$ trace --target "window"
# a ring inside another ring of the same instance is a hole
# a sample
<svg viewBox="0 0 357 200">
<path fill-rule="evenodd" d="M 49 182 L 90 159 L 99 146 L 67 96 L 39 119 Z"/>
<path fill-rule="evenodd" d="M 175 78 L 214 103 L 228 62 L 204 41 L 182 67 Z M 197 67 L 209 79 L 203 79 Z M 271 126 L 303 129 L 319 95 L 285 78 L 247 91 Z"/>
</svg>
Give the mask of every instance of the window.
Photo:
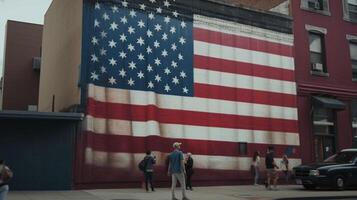
<svg viewBox="0 0 357 200">
<path fill-rule="evenodd" d="M 324 35 L 319 33 L 313 32 L 309 32 L 309 40 L 310 60 L 311 70 L 312 72 L 323 73 L 327 73 L 327 68 L 325 63 L 324 44 Z"/>
<path fill-rule="evenodd" d="M 352 79 L 355 81 L 357 81 L 357 42 L 350 42 L 349 45 L 350 49 L 350 53 L 352 69 Z"/>
<path fill-rule="evenodd" d="M 344 15 L 344 19 L 353 22 L 357 22 L 357 0 L 343 0 Z"/>
<path fill-rule="evenodd" d="M 242 155 L 247 155 L 248 153 L 248 144 L 245 142 L 240 142 L 239 145 L 239 154 Z"/>
<path fill-rule="evenodd" d="M 330 14 L 329 5 L 329 0 L 301 0 L 301 6 L 300 4 L 301 9 L 302 9 L 314 12 L 321 13 L 319 14 L 332 15 Z"/>
<path fill-rule="evenodd" d="M 352 100 L 351 106 L 352 122 L 352 135 L 353 143 L 356 144 L 357 144 L 357 100 L 353 101 Z M 357 147 L 357 145 L 355 146 L 353 147 Z"/>
<path fill-rule="evenodd" d="M 321 0 L 309 0 L 308 3 L 308 7 L 309 9 L 318 10 L 323 10 L 323 1 Z"/>
</svg>

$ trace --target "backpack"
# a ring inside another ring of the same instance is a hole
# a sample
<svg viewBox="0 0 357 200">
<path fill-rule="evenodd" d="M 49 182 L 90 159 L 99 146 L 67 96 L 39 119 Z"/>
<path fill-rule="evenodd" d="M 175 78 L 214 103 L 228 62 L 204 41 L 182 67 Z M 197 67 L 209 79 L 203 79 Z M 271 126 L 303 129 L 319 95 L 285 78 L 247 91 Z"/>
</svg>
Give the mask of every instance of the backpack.
<svg viewBox="0 0 357 200">
<path fill-rule="evenodd" d="M 145 171 L 147 162 L 147 159 L 144 158 L 143 161 L 142 159 L 138 165 L 139 170 L 141 171 Z"/>
<path fill-rule="evenodd" d="M 5 182 L 5 183 L 10 181 L 13 176 L 13 172 L 6 166 L 5 166 L 2 171 L 0 179 L 4 182 Z"/>
</svg>

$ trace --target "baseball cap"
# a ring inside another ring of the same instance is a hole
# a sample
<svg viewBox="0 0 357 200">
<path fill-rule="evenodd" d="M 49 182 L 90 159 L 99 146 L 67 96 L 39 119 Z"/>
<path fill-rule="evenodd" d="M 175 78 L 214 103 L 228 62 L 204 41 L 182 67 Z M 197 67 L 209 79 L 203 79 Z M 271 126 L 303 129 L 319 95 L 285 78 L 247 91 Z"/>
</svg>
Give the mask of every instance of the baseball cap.
<svg viewBox="0 0 357 200">
<path fill-rule="evenodd" d="M 176 148 L 176 147 L 181 145 L 183 143 L 178 142 L 174 142 L 173 145 L 174 148 Z"/>
</svg>

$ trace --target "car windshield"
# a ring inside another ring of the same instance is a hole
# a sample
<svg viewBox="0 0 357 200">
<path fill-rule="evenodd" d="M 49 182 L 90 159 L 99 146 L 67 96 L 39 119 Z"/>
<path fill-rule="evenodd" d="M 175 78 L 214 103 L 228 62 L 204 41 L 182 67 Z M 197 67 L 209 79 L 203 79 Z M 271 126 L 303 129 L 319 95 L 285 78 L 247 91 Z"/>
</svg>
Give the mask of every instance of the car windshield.
<svg viewBox="0 0 357 200">
<path fill-rule="evenodd" d="M 330 157 L 323 161 L 323 162 L 328 163 L 349 163 L 353 162 L 353 161 L 357 156 L 357 152 L 341 152 L 339 153 L 334 155 Z"/>
</svg>

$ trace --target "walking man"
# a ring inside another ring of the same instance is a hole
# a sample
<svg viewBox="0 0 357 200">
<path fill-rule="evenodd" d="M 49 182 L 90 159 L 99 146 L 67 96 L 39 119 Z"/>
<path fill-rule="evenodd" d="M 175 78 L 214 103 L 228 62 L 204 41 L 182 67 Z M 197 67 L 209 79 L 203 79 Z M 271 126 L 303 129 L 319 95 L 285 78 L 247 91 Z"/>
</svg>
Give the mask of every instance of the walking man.
<svg viewBox="0 0 357 200">
<path fill-rule="evenodd" d="M 144 159 L 146 164 L 145 167 L 144 176 L 145 174 L 145 186 L 147 193 L 149 190 L 148 184 L 150 184 L 151 188 L 152 191 L 156 191 L 154 189 L 152 178 L 153 179 L 154 166 L 153 166 L 156 162 L 156 157 L 152 155 L 150 150 L 148 150 Z"/>
<path fill-rule="evenodd" d="M 275 162 L 274 159 L 274 148 L 273 146 L 269 146 L 267 152 L 267 154 L 265 160 L 266 167 L 267 173 L 267 177 L 266 186 L 268 190 L 271 190 L 271 180 L 273 183 L 274 188 L 272 189 L 277 190 L 277 182 L 278 178 L 276 169 L 278 169 L 278 167 Z"/>
<path fill-rule="evenodd" d="M 172 200 L 178 200 L 175 196 L 175 191 L 177 180 L 180 183 L 182 192 L 182 200 L 189 200 L 186 195 L 185 188 L 186 187 L 185 182 L 185 169 L 183 153 L 180 150 L 181 143 L 177 142 L 176 141 L 173 145 L 174 151 L 170 153 L 169 158 L 169 162 L 168 173 L 169 177 L 171 174 L 172 180 L 171 190 L 172 194 Z"/>
</svg>

